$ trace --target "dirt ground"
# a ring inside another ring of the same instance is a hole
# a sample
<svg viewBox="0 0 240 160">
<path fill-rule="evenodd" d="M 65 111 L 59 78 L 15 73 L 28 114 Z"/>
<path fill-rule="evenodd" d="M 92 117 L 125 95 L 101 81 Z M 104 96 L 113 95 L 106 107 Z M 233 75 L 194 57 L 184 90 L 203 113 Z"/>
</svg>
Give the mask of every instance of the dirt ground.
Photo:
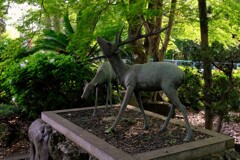
<svg viewBox="0 0 240 160">
<path fill-rule="evenodd" d="M 0 144 L 0 159 L 2 159 L 6 157 L 16 155 L 28 153 L 29 147 L 29 142 L 27 133 L 28 129 L 29 126 L 31 122 L 30 121 L 15 115 L 12 115 L 12 116 L 2 119 L 0 119 L 1 125 L 2 126 L 6 127 L 4 133 L 0 134 L 1 139 Z M 3 134 L 6 135 L 5 137 L 1 137 Z"/>
<path fill-rule="evenodd" d="M 222 128 L 221 131 L 222 134 L 228 135 L 234 138 L 236 144 L 240 144 L 240 112 L 232 112 L 228 115 L 230 116 L 230 121 L 228 122 L 223 122 Z M 188 113 L 188 117 L 192 125 L 197 126 L 204 128 L 204 122 L 205 124 L 204 115 L 204 111 L 202 111 L 197 114 L 192 112 L 190 112 Z M 215 118 L 213 126 L 214 126 L 213 130 L 217 130 L 216 129 L 218 118 Z M 183 119 L 181 115 L 179 113 L 176 117 L 180 118 L 183 122 Z"/>
<path fill-rule="evenodd" d="M 5 119 L 0 119 L 1 124 L 6 124 L 9 128 L 7 133 L 8 137 L 6 141 L 2 142 L 0 142 L 0 159 L 11 156 L 20 154 L 24 154 L 29 152 L 29 142 L 28 138 L 27 133 L 28 128 L 31 122 L 18 117 L 19 116 L 12 116 Z M 231 122 L 224 122 L 222 128 L 221 133 L 228 135 L 234 138 L 235 139 L 235 143 L 240 144 L 240 127 L 239 122 L 229 121 Z M 138 120 L 136 120 L 124 119 L 123 117 L 123 123 L 125 120 L 125 123 L 130 124 L 137 123 L 137 126 L 131 128 L 129 133 L 125 134 L 122 138 L 126 138 L 136 136 L 137 132 L 141 132 L 139 137 L 137 138 L 141 138 L 141 136 L 145 136 L 145 140 L 149 140 L 154 139 L 154 137 L 150 137 L 146 138 L 146 135 L 154 131 L 145 131 L 138 128 L 142 128 L 142 121 L 141 119 L 139 124 Z M 163 147 L 170 144 L 174 144 L 175 145 L 179 143 L 178 141 L 182 141 L 185 135 L 185 129 L 183 128 L 173 127 L 172 131 L 173 131 L 170 135 L 170 139 L 168 139 L 163 143 Z M 202 111 L 197 114 L 190 112 L 188 114 L 189 119 L 191 124 L 197 126 L 203 127 L 204 125 L 204 112 Z M 156 133 L 157 131 L 161 125 L 162 122 L 157 122 L 159 123 L 156 123 L 158 127 L 149 127 L 151 128 L 155 128 Z M 179 134 L 181 134 L 181 139 L 177 138 L 177 140 L 172 140 L 174 136 Z M 231 113 L 233 117 L 239 117 L 240 113 Z M 178 113 L 175 117 L 181 120 L 182 120 L 182 116 Z M 127 148 L 125 152 L 130 152 L 131 148 Z M 137 149 L 132 152 L 139 152 L 139 149 Z M 217 118 L 215 122 L 214 123 L 216 127 Z M 162 135 L 157 137 L 160 139 Z M 157 147 L 153 145 L 153 149 Z M 143 143 L 149 143 L 147 142 L 143 141 Z M 97 128 L 100 125 L 96 125 Z M 174 131 L 174 128 L 178 130 Z"/>
<path fill-rule="evenodd" d="M 119 148 L 125 152 L 131 154 L 136 154 L 172 146 L 181 144 L 186 143 L 182 140 L 186 137 L 186 128 L 176 124 L 169 123 L 167 130 L 164 132 L 159 131 L 163 125 L 164 121 L 157 118 L 151 116 L 147 116 L 147 118 L 149 127 L 148 131 L 143 129 L 143 122 L 142 113 L 138 112 L 128 109 L 125 110 L 119 121 L 116 126 L 115 131 L 108 134 L 104 132 L 112 125 L 119 110 L 119 107 L 111 108 L 107 108 L 97 109 L 97 116 L 92 118 L 92 110 L 87 110 L 75 112 L 60 113 L 60 115 L 91 133 L 111 144 L 117 148 Z M 200 132 L 193 131 L 193 137 L 191 141 L 196 141 L 207 138 L 210 136 Z"/>
</svg>

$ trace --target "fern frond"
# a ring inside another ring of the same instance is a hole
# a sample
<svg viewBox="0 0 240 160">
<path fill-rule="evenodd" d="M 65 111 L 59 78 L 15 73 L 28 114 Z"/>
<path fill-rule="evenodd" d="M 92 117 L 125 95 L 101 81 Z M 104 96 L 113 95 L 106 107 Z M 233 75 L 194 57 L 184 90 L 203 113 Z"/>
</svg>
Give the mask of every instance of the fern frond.
<svg viewBox="0 0 240 160">
<path fill-rule="evenodd" d="M 70 35 L 74 34 L 74 31 L 70 22 L 70 21 L 69 17 L 68 12 L 64 15 L 64 25 L 65 29 L 64 27 L 66 35 Z"/>
</svg>

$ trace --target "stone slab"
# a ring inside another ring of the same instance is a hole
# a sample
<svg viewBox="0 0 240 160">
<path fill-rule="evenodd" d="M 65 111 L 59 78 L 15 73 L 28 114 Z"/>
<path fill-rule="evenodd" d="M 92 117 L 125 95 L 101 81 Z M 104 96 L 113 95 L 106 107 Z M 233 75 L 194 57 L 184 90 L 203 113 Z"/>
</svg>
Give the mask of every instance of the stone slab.
<svg viewBox="0 0 240 160">
<path fill-rule="evenodd" d="M 23 154 L 21 155 L 16 155 L 5 158 L 4 160 L 29 160 L 30 158 L 30 154 Z"/>
<path fill-rule="evenodd" d="M 118 160 L 122 159 L 127 160 L 146 160 L 157 159 L 162 160 L 177 159 L 181 160 L 194 159 L 202 157 L 208 155 L 212 153 L 223 153 L 227 149 L 234 148 L 234 139 L 228 136 L 224 135 L 204 129 L 192 126 L 192 129 L 211 135 L 211 137 L 198 141 L 190 142 L 165 148 L 147 152 L 133 155 L 128 154 L 117 148 L 111 145 L 103 140 L 88 132 L 82 128 L 72 123 L 66 119 L 56 113 L 63 112 L 69 112 L 83 110 L 93 109 L 95 107 L 87 107 L 88 108 L 62 110 L 42 112 L 42 120 L 49 124 L 55 129 L 61 133 L 67 138 L 71 140 L 91 154 L 101 160 Z M 144 112 L 150 116 L 153 116 L 161 119 L 165 119 L 165 117 L 155 113 L 147 111 Z M 184 123 L 178 120 L 172 119 L 171 122 L 177 124 L 184 126 Z M 128 104 L 128 108 L 139 112 L 139 109 Z M 100 107 L 105 107 L 104 105 Z"/>
</svg>

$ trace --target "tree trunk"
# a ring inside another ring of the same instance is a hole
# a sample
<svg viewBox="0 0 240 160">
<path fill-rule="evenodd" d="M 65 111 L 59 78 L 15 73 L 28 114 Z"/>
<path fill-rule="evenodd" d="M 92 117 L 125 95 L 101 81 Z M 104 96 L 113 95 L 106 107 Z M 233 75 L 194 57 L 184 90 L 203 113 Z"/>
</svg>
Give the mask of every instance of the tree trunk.
<svg viewBox="0 0 240 160">
<path fill-rule="evenodd" d="M 156 16 L 153 16 L 149 19 L 145 20 L 143 16 L 141 18 L 142 22 L 144 25 L 146 32 L 149 32 L 153 30 L 157 30 L 161 28 L 162 24 L 163 10 L 163 0 L 153 0 L 149 2 L 148 6 L 148 10 L 158 10 L 159 12 L 160 13 Z M 144 43 L 144 47 L 148 56 L 153 58 L 153 61 L 158 61 L 159 49 L 160 39 L 160 35 L 158 34 L 156 35 L 151 36 L 147 38 L 146 38 Z"/>
<path fill-rule="evenodd" d="M 171 2 L 171 6 L 169 18 L 168 25 L 169 26 L 166 32 L 166 35 L 164 41 L 160 50 L 159 56 L 158 60 L 159 58 L 159 61 L 163 61 L 165 53 L 167 49 L 169 41 L 170 41 L 170 37 L 172 29 L 174 22 L 175 13 L 177 2 L 177 0 L 172 0 Z"/>
<path fill-rule="evenodd" d="M 202 56 L 204 57 L 203 61 L 203 65 L 204 73 L 203 71 L 204 85 L 204 95 L 205 113 L 205 128 L 211 130 L 213 125 L 213 119 L 214 115 L 212 110 L 211 107 L 211 98 L 210 91 L 212 87 L 212 79 L 211 64 L 209 60 L 208 61 L 207 56 Z M 200 23 L 201 35 L 201 42 L 202 54 L 207 54 L 208 44 L 208 22 L 207 13 L 206 0 L 198 0 L 199 10 Z"/>
<path fill-rule="evenodd" d="M 136 41 L 130 44 L 130 46 L 132 50 L 134 55 L 136 55 L 135 63 L 140 64 L 146 63 L 148 61 L 148 57 L 143 50 L 143 44 L 141 38 L 140 40 L 136 40 Z M 130 23 L 132 22 L 129 22 L 129 32 L 128 36 L 131 37 L 136 34 L 138 27 L 139 26 L 134 26 Z"/>
<path fill-rule="evenodd" d="M 157 10 L 159 11 L 159 15 L 152 18 L 153 19 L 147 20 L 149 21 L 148 26 L 149 24 L 149 29 L 146 31 L 150 32 L 152 30 L 157 30 L 161 28 L 162 27 L 163 11 L 163 0 L 154 0 L 156 1 L 151 1 L 150 0 L 148 9 L 151 10 Z M 159 53 L 160 35 L 158 34 L 150 37 L 148 37 L 149 47 L 148 51 L 148 55 L 153 57 L 153 60 L 154 62 L 159 61 L 158 57 Z"/>
<path fill-rule="evenodd" d="M 148 61 L 148 57 L 147 56 L 143 50 L 143 44 L 142 39 L 140 39 L 130 44 L 131 49 L 133 50 L 133 54 L 136 55 L 137 59 L 136 57 L 135 63 L 141 63 L 139 64 L 146 63 Z M 135 36 L 138 30 L 139 25 L 141 22 L 138 14 L 134 14 L 136 15 L 132 15 L 128 17 L 127 16 L 127 20 L 129 25 L 128 32 L 128 36 L 130 37 Z M 130 6 L 135 3 L 136 3 L 136 0 L 129 0 L 129 6 Z M 139 12 L 141 12 L 140 10 Z"/>
</svg>

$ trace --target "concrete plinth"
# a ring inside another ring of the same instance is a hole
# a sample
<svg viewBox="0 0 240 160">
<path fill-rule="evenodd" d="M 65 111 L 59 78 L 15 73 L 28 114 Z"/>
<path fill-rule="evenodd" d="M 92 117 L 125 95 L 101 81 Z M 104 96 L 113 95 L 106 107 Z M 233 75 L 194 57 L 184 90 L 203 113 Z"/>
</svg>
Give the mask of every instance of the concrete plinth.
<svg viewBox="0 0 240 160">
<path fill-rule="evenodd" d="M 121 160 L 119 159 L 128 160 L 147 160 L 154 159 L 165 160 L 176 159 L 180 160 L 195 159 L 214 153 L 223 153 L 227 149 L 234 148 L 234 139 L 228 136 L 223 135 L 218 133 L 203 129 L 199 128 L 193 126 L 192 129 L 202 132 L 211 136 L 210 138 L 206 138 L 202 140 L 186 143 L 183 144 L 147 152 L 132 155 L 128 154 L 97 137 L 91 133 L 76 125 L 64 118 L 57 114 L 61 112 L 71 112 L 83 110 L 93 109 L 93 107 L 88 107 L 90 108 L 75 109 L 54 111 L 42 112 L 42 120 L 47 123 L 67 138 L 71 140 L 95 157 L 101 160 Z M 156 117 L 160 119 L 164 119 L 166 118 L 158 114 L 147 111 L 145 113 L 151 116 Z M 180 121 L 172 119 L 171 122 L 180 125 L 185 125 Z M 128 108 L 139 112 L 138 108 L 137 108 L 128 104 Z"/>
</svg>

